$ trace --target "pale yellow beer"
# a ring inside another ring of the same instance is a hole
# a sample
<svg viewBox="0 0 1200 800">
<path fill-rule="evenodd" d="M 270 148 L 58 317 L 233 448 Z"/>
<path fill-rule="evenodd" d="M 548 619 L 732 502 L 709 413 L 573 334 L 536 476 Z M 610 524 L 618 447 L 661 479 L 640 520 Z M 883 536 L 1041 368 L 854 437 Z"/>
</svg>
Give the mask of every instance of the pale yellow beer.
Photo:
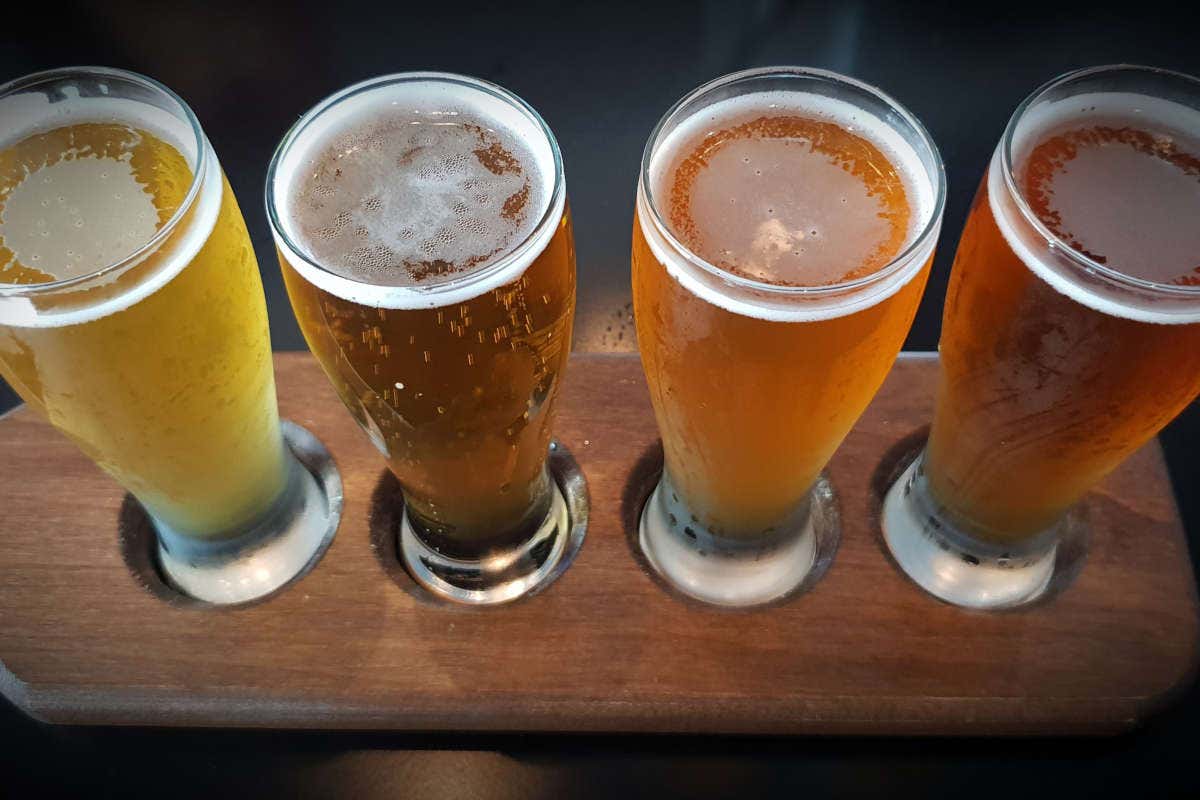
<svg viewBox="0 0 1200 800">
<path fill-rule="evenodd" d="M 76 116 L 111 119 L 113 110 L 132 112 L 129 121 L 83 121 L 9 137 L 0 144 L 0 373 L 20 395 L 133 494 L 159 522 L 184 535 L 217 538 L 257 520 L 272 508 L 287 480 L 275 395 L 265 304 L 255 257 L 238 205 L 217 164 L 210 162 L 193 193 L 193 167 L 169 134 L 138 118 L 138 109 L 81 98 Z"/>
</svg>

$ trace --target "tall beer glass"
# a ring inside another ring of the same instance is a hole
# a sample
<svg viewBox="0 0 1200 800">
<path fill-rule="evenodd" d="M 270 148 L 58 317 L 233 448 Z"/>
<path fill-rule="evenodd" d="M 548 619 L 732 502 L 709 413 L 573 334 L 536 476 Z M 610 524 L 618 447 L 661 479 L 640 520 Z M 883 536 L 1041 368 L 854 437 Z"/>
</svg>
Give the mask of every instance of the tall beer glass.
<svg viewBox="0 0 1200 800">
<path fill-rule="evenodd" d="M 995 151 L 960 240 L 944 312 L 938 399 L 928 446 L 889 493 L 882 518 L 886 539 L 900 567 L 926 590 L 953 604 L 996 609 L 1032 601 L 1044 592 L 1053 574 L 1057 546 L 1068 512 L 1090 488 L 1161 430 L 1200 390 L 1200 80 L 1143 67 L 1115 66 L 1076 71 L 1044 85 L 1016 109 Z"/>
<path fill-rule="evenodd" d="M 818 70 L 786 67 L 751 70 L 720 78 L 690 93 L 669 110 L 648 139 L 641 166 L 632 254 L 634 303 L 640 350 L 666 458 L 663 476 L 640 518 L 640 543 L 649 561 L 669 582 L 695 598 L 722 605 L 752 605 L 775 600 L 799 586 L 814 564 L 813 489 L 823 468 L 884 380 L 904 340 L 921 298 L 940 225 L 946 185 L 936 148 L 917 119 L 880 91 L 849 78 Z"/>
<path fill-rule="evenodd" d="M 267 203 L 289 295 L 307 342 L 345 404 L 400 480 L 405 502 L 399 545 L 408 570 L 423 586 L 446 598 L 477 604 L 501 603 L 523 595 L 551 581 L 566 550 L 571 524 L 563 494 L 547 470 L 555 398 L 568 355 L 575 300 L 575 260 L 560 152 L 550 130 L 534 110 L 512 93 L 484 81 L 444 73 L 408 73 L 369 80 L 336 93 L 305 114 L 279 145 L 268 174 Z"/>
<path fill-rule="evenodd" d="M 229 604 L 261 597 L 295 577 L 316 559 L 336 525 L 336 512 L 285 443 L 277 411 L 265 303 L 257 265 L 240 211 L 211 146 L 191 110 L 167 88 L 138 74 L 99 68 L 69 68 L 24 77 L 0 87 L 0 373 L 29 405 L 44 416 L 138 499 L 155 523 L 162 571 L 179 589 L 202 600 Z"/>
</svg>

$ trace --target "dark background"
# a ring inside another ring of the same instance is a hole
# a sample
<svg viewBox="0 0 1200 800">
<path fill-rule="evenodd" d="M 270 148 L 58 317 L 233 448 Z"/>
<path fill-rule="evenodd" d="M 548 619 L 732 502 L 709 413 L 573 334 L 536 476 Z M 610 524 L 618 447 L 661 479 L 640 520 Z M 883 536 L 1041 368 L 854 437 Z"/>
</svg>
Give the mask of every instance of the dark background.
<svg viewBox="0 0 1200 800">
<path fill-rule="evenodd" d="M 319 99 L 349 83 L 388 72 L 431 69 L 461 72 L 499 82 L 528 100 L 548 120 L 562 147 L 576 228 L 580 286 L 575 347 L 588 350 L 633 349 L 628 264 L 636 173 L 645 139 L 657 119 L 678 96 L 712 77 L 755 65 L 802 64 L 842 71 L 885 89 L 924 121 L 942 151 L 950 186 L 939 255 L 906 348 L 934 349 L 953 250 L 977 182 L 1010 113 L 1022 98 L 1046 80 L 1073 68 L 1124 61 L 1200 73 L 1194 16 L 1184 4 L 1040 5 L 752 2 L 554 4 L 510 7 L 446 2 L 368 5 L 327 0 L 274 7 L 243 2 L 43 4 L 44 11 L 8 4 L 0 22 L 0 81 L 52 66 L 97 64 L 133 69 L 161 80 L 185 98 L 197 113 L 239 198 L 262 265 L 276 350 L 303 348 L 281 282 L 261 201 L 266 164 L 284 130 Z M 0 700 L 0 796 L 53 789 L 119 794 L 396 797 L 759 796 L 806 790 L 822 795 L 922 793 L 973 797 L 1070 793 L 1198 796 L 1195 756 L 1200 732 L 1200 693 L 1193 688 L 1178 704 L 1133 734 L 1113 739 L 922 740 L 416 735 L 59 728 L 35 724 Z M 1200 408 L 1192 407 L 1162 437 L 1195 554 L 1200 528 L 1200 501 L 1193 492 L 1200 469 Z M 0 412 L 17 401 L 0 383 Z"/>
</svg>

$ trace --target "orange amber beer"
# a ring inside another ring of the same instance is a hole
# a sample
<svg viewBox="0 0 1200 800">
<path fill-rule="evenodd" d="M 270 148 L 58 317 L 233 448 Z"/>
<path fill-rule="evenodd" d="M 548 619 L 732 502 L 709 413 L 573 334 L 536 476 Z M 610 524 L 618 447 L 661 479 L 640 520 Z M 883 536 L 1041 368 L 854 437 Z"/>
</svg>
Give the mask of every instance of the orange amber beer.
<svg viewBox="0 0 1200 800">
<path fill-rule="evenodd" d="M 944 182 L 938 153 L 917 120 L 875 89 L 840 76 L 814 70 L 779 68 L 740 72 L 701 87 L 672 108 L 652 135 L 644 156 L 633 236 L 633 290 L 640 351 L 664 445 L 664 477 L 642 516 L 641 541 L 649 561 L 672 583 L 697 598 L 720 604 L 746 605 L 770 601 L 800 585 L 812 566 L 817 545 L 810 498 L 820 473 L 886 377 L 908 331 L 926 281 L 941 216 Z"/>
<path fill-rule="evenodd" d="M 1112 67 L 1074 72 L 1043 87 L 1017 110 L 983 180 L 959 245 L 947 296 L 940 349 L 942 367 L 937 406 L 927 450 L 893 493 L 895 515 L 884 516 L 885 528 L 898 562 L 929 591 L 953 602 L 980 607 L 1014 605 L 1038 597 L 1050 580 L 1061 520 L 1086 492 L 1174 418 L 1200 391 L 1200 129 L 1200 83 L 1181 75 L 1137 67 Z"/>
<path fill-rule="evenodd" d="M 138 499 L 156 524 L 164 573 L 183 591 L 211 602 L 239 602 L 273 591 L 305 568 L 332 529 L 300 513 L 313 482 L 287 448 L 278 416 L 265 302 L 257 264 L 241 212 L 211 147 L 190 110 L 167 89 L 140 75 L 96 68 L 58 70 L 21 79 L 0 89 L 0 375 L 33 407 Z"/>
<path fill-rule="evenodd" d="M 548 579 L 565 546 L 568 524 L 562 493 L 547 470 L 555 399 L 569 350 L 575 295 L 575 268 L 571 226 L 557 145 L 538 115 L 515 96 L 482 81 L 434 72 L 382 77 L 344 90 L 306 115 L 280 146 L 269 177 L 268 202 L 287 288 L 305 339 L 348 409 L 384 456 L 403 487 L 405 503 L 401 550 L 412 573 L 430 589 L 464 602 L 489 603 L 508 601 Z"/>
</svg>

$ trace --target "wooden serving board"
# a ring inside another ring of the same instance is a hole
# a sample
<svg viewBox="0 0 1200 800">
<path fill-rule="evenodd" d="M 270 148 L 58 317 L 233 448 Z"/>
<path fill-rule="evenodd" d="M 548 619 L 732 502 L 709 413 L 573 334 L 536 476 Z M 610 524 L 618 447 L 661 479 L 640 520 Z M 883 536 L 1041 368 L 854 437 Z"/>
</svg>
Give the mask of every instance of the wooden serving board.
<svg viewBox="0 0 1200 800">
<path fill-rule="evenodd" d="M 1185 539 L 1158 443 L 1148 444 L 1086 500 L 1090 545 L 1079 577 L 1049 601 L 1015 612 L 982 615 L 948 606 L 923 593 L 892 566 L 877 531 L 878 494 L 903 453 L 917 444 L 931 412 L 937 361 L 930 357 L 904 357 L 829 467 L 844 523 L 834 564 L 812 591 L 776 606 L 747 612 L 703 608 L 664 589 L 632 549 L 634 521 L 657 468 L 656 431 L 637 355 L 575 355 L 561 395 L 557 435 L 576 457 L 589 483 L 591 510 L 587 538 L 573 566 L 542 594 L 501 608 L 481 609 L 440 604 L 422 595 L 396 562 L 378 503 L 388 494 L 383 461 L 354 424 L 308 353 L 276 355 L 281 412 L 321 437 L 334 456 L 344 481 L 345 507 L 339 531 L 322 561 L 307 575 L 266 602 L 235 610 L 168 602 L 133 576 L 117 542 L 123 492 L 51 428 L 23 407 L 0 421 L 0 690 L 37 719 L 63 723 L 364 729 L 892 734 L 1099 733 L 1127 728 L 1167 701 L 1193 677 L 1198 645 L 1197 599 Z"/>
</svg>

